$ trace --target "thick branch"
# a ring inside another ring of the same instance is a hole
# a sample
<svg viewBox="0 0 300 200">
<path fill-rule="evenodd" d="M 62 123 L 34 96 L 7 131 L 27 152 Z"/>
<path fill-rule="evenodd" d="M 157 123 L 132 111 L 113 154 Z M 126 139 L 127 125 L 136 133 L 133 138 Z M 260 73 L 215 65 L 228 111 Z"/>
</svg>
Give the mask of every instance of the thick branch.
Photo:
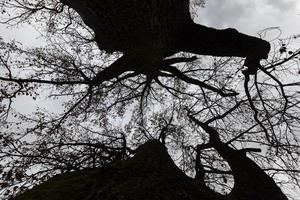
<svg viewBox="0 0 300 200">
<path fill-rule="evenodd" d="M 253 57 L 261 59 L 267 58 L 270 48 L 270 44 L 267 42 L 258 38 L 247 35 L 240 33 L 236 30 L 231 28 L 227 29 L 220 30 L 193 23 L 187 26 L 184 30 L 182 34 L 183 37 L 178 41 L 178 50 L 192 53 L 196 54 L 218 56 Z"/>
<path fill-rule="evenodd" d="M 259 151 L 253 148 L 242 150 L 235 150 L 230 147 L 225 143 L 222 142 L 219 137 L 219 133 L 212 127 L 208 126 L 208 124 L 201 122 L 194 117 L 193 116 L 189 116 L 191 120 L 205 130 L 209 135 L 211 144 L 223 158 L 227 161 L 230 166 L 234 176 L 235 184 L 231 195 L 236 196 L 237 199 L 250 200 L 256 199 L 257 200 L 271 199 L 274 200 L 287 200 L 287 198 L 282 192 L 279 187 L 275 184 L 274 180 L 265 173 L 257 164 L 247 157 L 245 152 L 252 151 Z"/>
<path fill-rule="evenodd" d="M 118 78 L 117 77 L 125 72 L 130 71 L 135 71 L 133 70 L 137 68 L 133 67 L 137 65 L 140 63 L 136 63 L 134 57 L 129 56 L 127 55 L 123 55 L 122 57 L 118 59 L 108 67 L 98 73 L 92 81 L 92 85 L 99 85 L 105 81 L 108 81 L 114 78 Z"/>
</svg>

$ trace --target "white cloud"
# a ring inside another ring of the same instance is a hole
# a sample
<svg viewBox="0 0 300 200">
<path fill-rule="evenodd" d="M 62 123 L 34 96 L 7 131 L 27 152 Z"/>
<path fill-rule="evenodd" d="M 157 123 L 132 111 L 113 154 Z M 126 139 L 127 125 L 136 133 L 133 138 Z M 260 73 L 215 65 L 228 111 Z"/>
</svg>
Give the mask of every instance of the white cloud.
<svg viewBox="0 0 300 200">
<path fill-rule="evenodd" d="M 218 28 L 224 28 L 231 27 L 236 28 L 242 32 L 254 35 L 259 31 L 266 28 L 275 26 L 280 27 L 286 35 L 300 33 L 299 23 L 300 21 L 300 1 L 298 0 L 226 0 L 207 0 L 205 8 L 199 10 L 197 21 L 199 23 Z"/>
<path fill-rule="evenodd" d="M 264 0 L 267 2 L 265 3 L 274 7 L 274 8 L 282 11 L 283 10 L 287 11 L 289 10 L 293 10 L 297 4 L 297 2 L 300 0 Z"/>
<path fill-rule="evenodd" d="M 15 27 L 11 27 L 1 24 L 0 25 L 0 37 L 1 37 L 7 42 L 13 40 L 19 41 L 20 42 L 24 45 L 32 47 L 33 46 L 40 46 L 43 41 L 40 37 L 40 35 L 38 31 L 33 28 L 33 26 L 27 24 L 21 25 Z"/>
</svg>

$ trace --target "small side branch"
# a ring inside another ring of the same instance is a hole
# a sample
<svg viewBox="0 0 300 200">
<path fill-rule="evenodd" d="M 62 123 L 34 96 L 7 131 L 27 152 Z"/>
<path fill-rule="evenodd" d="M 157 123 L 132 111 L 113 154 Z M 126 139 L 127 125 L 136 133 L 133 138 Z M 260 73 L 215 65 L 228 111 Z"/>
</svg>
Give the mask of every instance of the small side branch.
<svg viewBox="0 0 300 200">
<path fill-rule="evenodd" d="M 223 97 L 227 97 L 236 96 L 239 94 L 237 92 L 233 91 L 229 93 L 226 93 L 224 92 L 220 89 L 214 87 L 196 79 L 192 78 L 187 76 L 175 67 L 171 66 L 164 66 L 160 68 L 162 71 L 166 71 L 173 74 L 174 75 L 179 79 L 182 80 L 187 83 L 193 84 L 198 86 L 212 91 L 217 93 L 218 94 Z"/>
</svg>

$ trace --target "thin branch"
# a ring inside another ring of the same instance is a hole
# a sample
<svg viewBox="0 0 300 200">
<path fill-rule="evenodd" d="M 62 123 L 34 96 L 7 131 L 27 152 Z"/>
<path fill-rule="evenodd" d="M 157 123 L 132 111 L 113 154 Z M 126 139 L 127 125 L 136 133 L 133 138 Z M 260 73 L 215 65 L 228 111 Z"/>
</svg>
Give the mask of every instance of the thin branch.
<svg viewBox="0 0 300 200">
<path fill-rule="evenodd" d="M 217 93 L 218 94 L 223 97 L 237 96 L 238 94 L 237 92 L 233 91 L 230 93 L 226 93 L 224 92 L 220 89 L 214 87 L 196 79 L 189 77 L 184 74 L 179 70 L 175 67 L 171 66 L 162 66 L 160 70 L 166 71 L 171 73 L 175 75 L 178 79 L 185 81 L 187 83 L 193 84 L 201 87 L 212 91 Z"/>
<path fill-rule="evenodd" d="M 32 79 L 22 79 L 10 78 L 0 77 L 0 80 L 4 81 L 13 82 L 20 84 L 25 83 L 39 83 L 44 84 L 61 85 L 67 85 L 84 84 L 89 84 L 89 82 L 85 81 L 60 81 L 48 80 Z"/>
<path fill-rule="evenodd" d="M 272 142 L 269 137 L 268 131 L 267 130 L 260 120 L 258 118 L 258 112 L 256 108 L 253 103 L 249 90 L 248 86 L 249 80 L 250 79 L 249 74 L 245 74 L 244 87 L 245 92 L 249 103 L 252 110 L 253 110 L 254 114 L 253 116 L 255 120 L 263 130 L 265 134 L 266 138 L 268 142 L 272 143 Z"/>
</svg>

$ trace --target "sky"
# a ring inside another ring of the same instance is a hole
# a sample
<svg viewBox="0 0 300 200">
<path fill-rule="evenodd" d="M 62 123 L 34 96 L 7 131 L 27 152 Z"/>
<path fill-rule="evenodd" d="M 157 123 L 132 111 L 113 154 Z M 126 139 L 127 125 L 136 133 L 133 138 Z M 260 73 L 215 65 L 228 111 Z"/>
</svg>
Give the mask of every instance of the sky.
<svg viewBox="0 0 300 200">
<path fill-rule="evenodd" d="M 283 37 L 295 34 L 300 34 L 300 0 L 206 0 L 205 8 L 199 9 L 197 15 L 196 22 L 205 25 L 217 28 L 235 28 L 244 33 L 256 36 L 258 32 L 264 29 L 272 27 L 280 27 Z M 38 39 L 39 33 L 34 28 L 25 25 L 17 27 L 19 29 L 7 29 L 2 25 L 0 23 L 0 36 L 6 39 L 16 39 L 29 46 L 32 45 L 36 46 L 41 41 Z M 273 40 L 280 32 L 275 30 L 270 33 L 268 40 Z"/>
<path fill-rule="evenodd" d="M 282 31 L 283 36 L 287 36 L 300 33 L 300 0 L 206 0 L 206 4 L 204 9 L 200 9 L 196 21 L 199 23 L 217 28 L 235 28 L 244 33 L 254 35 L 261 30 L 271 27 L 280 27 Z"/>
</svg>

